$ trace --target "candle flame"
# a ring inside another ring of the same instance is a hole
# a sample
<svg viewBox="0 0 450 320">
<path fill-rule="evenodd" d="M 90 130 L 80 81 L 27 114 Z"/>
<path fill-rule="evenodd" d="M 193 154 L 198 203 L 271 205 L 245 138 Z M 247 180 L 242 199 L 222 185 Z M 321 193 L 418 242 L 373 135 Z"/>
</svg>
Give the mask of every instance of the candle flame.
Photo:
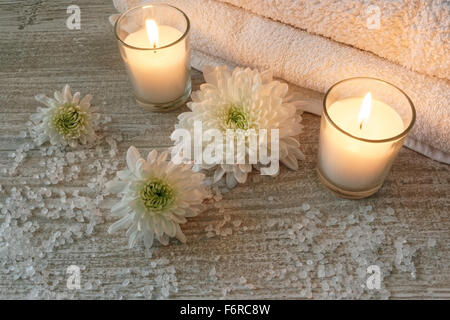
<svg viewBox="0 0 450 320">
<path fill-rule="evenodd" d="M 146 20 L 146 26 L 147 34 L 149 41 L 151 47 L 155 48 L 158 46 L 159 38 L 158 31 L 158 27 L 155 21 L 153 20 Z"/>
<path fill-rule="evenodd" d="M 371 112 L 372 100 L 372 96 L 370 92 L 368 92 L 365 96 L 363 100 L 361 108 L 358 116 L 358 120 L 360 127 L 361 130 L 363 125 L 369 118 Z"/>
</svg>

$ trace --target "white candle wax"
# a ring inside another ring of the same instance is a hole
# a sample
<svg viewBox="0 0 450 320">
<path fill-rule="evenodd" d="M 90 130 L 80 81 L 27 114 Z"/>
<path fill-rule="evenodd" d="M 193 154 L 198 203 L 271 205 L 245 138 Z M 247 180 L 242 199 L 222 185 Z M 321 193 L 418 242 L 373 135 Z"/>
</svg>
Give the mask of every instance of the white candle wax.
<svg viewBox="0 0 450 320">
<path fill-rule="evenodd" d="M 393 148 L 393 144 L 398 141 L 380 142 L 369 142 L 356 139 L 345 134 L 332 125 L 324 116 L 322 122 L 319 152 L 320 166 L 324 175 L 338 187 L 348 190 L 364 190 L 382 182 L 390 167 L 399 148 Z M 402 119 L 392 107 L 376 99 L 372 100 L 370 114 L 363 122 L 359 118 L 363 101 L 362 97 L 345 99 L 335 102 L 327 109 L 330 119 L 340 128 L 351 135 L 361 138 L 372 140 L 380 140 L 392 138 L 402 133 L 404 127 Z"/>
<path fill-rule="evenodd" d="M 130 77 L 134 83 L 136 93 L 139 98 L 152 103 L 163 103 L 172 101 L 180 97 L 184 94 L 188 73 L 188 52 L 186 48 L 185 38 L 179 42 L 166 48 L 154 50 L 140 50 L 124 47 L 126 64 Z M 162 47 L 170 44 L 176 41 L 182 37 L 182 33 L 175 28 L 165 25 L 159 25 L 157 30 L 158 42 L 157 47 Z M 150 43 L 148 31 L 145 27 L 135 32 L 131 33 L 125 38 L 124 42 L 130 46 L 142 48 L 152 48 L 156 43 Z"/>
</svg>

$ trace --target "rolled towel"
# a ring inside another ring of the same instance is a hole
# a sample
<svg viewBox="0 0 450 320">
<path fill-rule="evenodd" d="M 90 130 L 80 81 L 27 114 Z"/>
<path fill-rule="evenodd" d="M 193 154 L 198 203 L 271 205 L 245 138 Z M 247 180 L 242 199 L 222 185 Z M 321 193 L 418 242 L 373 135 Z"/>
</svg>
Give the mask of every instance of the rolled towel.
<svg viewBox="0 0 450 320">
<path fill-rule="evenodd" d="M 370 52 L 418 72 L 450 80 L 450 2 L 446 0 L 374 0 L 370 1 L 362 0 L 323 0 L 319 1 L 301 0 L 220 0 L 248 10 L 259 15 L 279 21 L 307 31 L 311 33 L 321 35 L 332 39 Z"/>
<path fill-rule="evenodd" d="M 349 77 L 364 76 L 374 77 L 386 80 L 400 87 L 410 96 L 416 107 L 417 120 L 406 144 L 413 149 L 441 162 L 450 163 L 450 81 L 420 74 L 412 71 L 374 55 L 298 29 L 284 24 L 267 19 L 231 5 L 211 0 L 166 0 L 166 2 L 183 10 L 190 18 L 192 29 L 191 39 L 194 50 L 212 58 L 217 57 L 236 64 L 261 69 L 272 69 L 275 76 L 286 80 L 300 86 L 323 92 L 336 82 Z M 200 64 L 202 59 L 200 57 L 192 60 Z"/>
</svg>

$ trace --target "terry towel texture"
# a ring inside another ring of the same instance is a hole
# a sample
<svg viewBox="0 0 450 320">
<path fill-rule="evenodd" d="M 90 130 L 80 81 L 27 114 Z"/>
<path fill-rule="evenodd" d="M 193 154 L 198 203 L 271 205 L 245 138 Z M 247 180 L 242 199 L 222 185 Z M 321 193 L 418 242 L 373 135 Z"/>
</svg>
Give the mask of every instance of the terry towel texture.
<svg viewBox="0 0 450 320">
<path fill-rule="evenodd" d="M 220 0 L 246 9 L 257 14 L 304 30 L 310 33 L 321 35 L 342 43 L 348 44 L 360 49 L 366 50 L 418 72 L 450 80 L 450 0 L 397 0 L 393 1 L 383 0 L 323 0 L 319 1 L 303 0 Z"/>
<path fill-rule="evenodd" d="M 407 146 L 432 158 L 450 164 L 450 105 L 450 81 L 414 72 L 394 63 L 370 53 L 334 41 L 318 35 L 314 35 L 294 27 L 262 17 L 240 8 L 213 0 L 166 0 L 166 2 L 183 10 L 190 18 L 192 30 L 191 40 L 194 51 L 193 66 L 200 69 L 205 60 L 211 62 L 218 58 L 240 65 L 256 68 L 273 70 L 274 75 L 300 86 L 324 92 L 333 84 L 343 79 L 358 76 L 368 76 L 386 80 L 403 89 L 410 97 L 415 105 L 417 113 L 416 124 L 406 143 Z M 127 3 L 115 0 L 116 7 L 120 12 L 127 8 Z M 141 2 L 156 2 L 152 1 L 132 0 L 128 2 L 128 8 Z"/>
</svg>

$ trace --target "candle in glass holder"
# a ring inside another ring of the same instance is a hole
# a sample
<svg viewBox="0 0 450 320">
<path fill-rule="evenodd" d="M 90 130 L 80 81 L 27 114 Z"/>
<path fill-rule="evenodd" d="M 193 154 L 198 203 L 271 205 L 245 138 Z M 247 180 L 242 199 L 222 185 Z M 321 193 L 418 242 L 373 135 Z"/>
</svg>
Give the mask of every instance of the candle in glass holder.
<svg viewBox="0 0 450 320">
<path fill-rule="evenodd" d="M 191 91 L 190 78 L 189 46 L 188 39 L 189 21 L 182 11 L 167 5 L 148 5 L 132 9 L 124 13 L 118 20 L 116 24 L 116 33 L 119 40 L 119 47 L 134 89 L 137 102 L 144 107 L 149 107 L 157 111 L 166 111 L 178 106 L 186 101 Z"/>
<path fill-rule="evenodd" d="M 375 193 L 381 186 L 400 148 L 407 133 L 413 125 L 415 116 L 414 108 L 410 100 L 401 90 L 381 80 L 366 78 L 355 78 L 342 81 L 330 89 L 325 97 L 320 136 L 318 173 L 321 179 L 327 187 L 341 196 L 349 198 L 363 198 Z"/>
</svg>

